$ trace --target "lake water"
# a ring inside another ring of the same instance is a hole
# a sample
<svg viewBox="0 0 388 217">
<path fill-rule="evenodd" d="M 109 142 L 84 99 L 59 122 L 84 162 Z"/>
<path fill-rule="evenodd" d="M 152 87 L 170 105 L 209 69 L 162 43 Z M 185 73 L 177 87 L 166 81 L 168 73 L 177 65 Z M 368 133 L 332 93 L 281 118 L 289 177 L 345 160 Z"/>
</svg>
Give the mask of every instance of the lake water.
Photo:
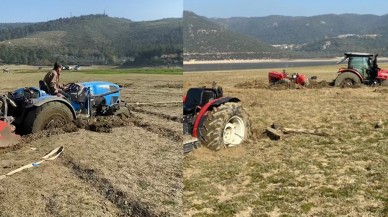
<svg viewBox="0 0 388 217">
<path fill-rule="evenodd" d="M 304 62 L 300 61 L 296 62 L 297 61 L 284 61 L 280 62 L 267 62 L 245 63 L 230 63 L 200 64 L 184 64 L 184 72 L 207 71 L 215 71 L 232 70 L 255 69 L 280 68 L 299 67 L 314 66 L 331 65 L 335 65 L 337 61 L 308 61 Z"/>
</svg>

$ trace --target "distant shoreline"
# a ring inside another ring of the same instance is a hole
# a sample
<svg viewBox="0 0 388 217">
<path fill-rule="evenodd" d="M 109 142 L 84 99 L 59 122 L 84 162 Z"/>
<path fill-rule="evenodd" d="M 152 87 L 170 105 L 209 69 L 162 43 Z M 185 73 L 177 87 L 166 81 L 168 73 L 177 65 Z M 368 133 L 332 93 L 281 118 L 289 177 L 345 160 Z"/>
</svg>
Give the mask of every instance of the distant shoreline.
<svg viewBox="0 0 388 217">
<path fill-rule="evenodd" d="M 317 58 L 295 59 L 279 59 L 241 60 L 228 60 L 206 61 L 194 61 L 184 62 L 184 71 L 187 72 L 210 71 L 241 70 L 252 69 L 271 69 L 284 68 L 282 69 L 297 67 L 311 67 L 327 65 L 337 65 L 335 64 L 343 58 L 339 57 L 337 58 Z M 379 63 L 384 63 L 388 62 L 388 58 L 379 58 Z M 346 61 L 341 64 L 343 66 L 347 65 Z"/>
<path fill-rule="evenodd" d="M 184 61 L 183 64 L 217 64 L 236 63 L 255 63 L 274 62 L 304 62 L 315 61 L 313 62 L 320 61 L 338 61 L 342 58 L 340 57 L 336 57 L 338 58 L 316 58 L 296 59 L 252 59 L 246 60 L 242 59 L 224 60 L 196 60 Z"/>
<path fill-rule="evenodd" d="M 185 65 L 206 64 L 218 64 L 239 63 L 260 63 L 281 62 L 327 62 L 331 62 L 335 61 L 336 62 L 340 61 L 342 57 L 336 57 L 332 58 L 315 58 L 295 59 L 255 59 L 245 60 L 241 59 L 229 60 L 196 60 L 184 61 L 183 64 Z M 380 61 L 388 61 L 388 57 L 381 57 L 377 59 Z"/>
</svg>

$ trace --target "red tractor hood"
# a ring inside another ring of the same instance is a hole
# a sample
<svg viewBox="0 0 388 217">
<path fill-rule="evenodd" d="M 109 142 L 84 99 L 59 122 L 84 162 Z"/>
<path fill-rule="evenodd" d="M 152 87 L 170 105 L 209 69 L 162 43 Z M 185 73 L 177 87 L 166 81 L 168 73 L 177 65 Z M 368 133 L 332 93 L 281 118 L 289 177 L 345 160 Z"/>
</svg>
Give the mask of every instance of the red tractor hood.
<svg viewBox="0 0 388 217">
<path fill-rule="evenodd" d="M 270 78 L 279 80 L 283 79 L 287 77 L 287 74 L 286 73 L 274 71 L 270 71 L 268 75 L 269 77 Z"/>
<path fill-rule="evenodd" d="M 377 78 L 384 80 L 388 80 L 388 70 L 386 69 L 379 69 L 377 76 Z"/>
</svg>

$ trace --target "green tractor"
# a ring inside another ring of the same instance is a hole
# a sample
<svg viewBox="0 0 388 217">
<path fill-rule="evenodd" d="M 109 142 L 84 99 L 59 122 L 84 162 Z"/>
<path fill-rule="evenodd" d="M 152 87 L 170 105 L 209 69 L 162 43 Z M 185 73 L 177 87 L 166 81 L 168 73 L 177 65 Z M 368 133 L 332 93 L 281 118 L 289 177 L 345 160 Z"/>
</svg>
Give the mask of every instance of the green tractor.
<svg viewBox="0 0 388 217">
<path fill-rule="evenodd" d="M 377 64 L 377 58 L 378 54 L 362 53 L 346 52 L 344 58 L 336 64 L 340 64 L 346 60 L 348 60 L 348 64 L 347 68 L 341 68 L 339 69 L 337 78 L 335 80 L 335 86 L 340 87 L 348 86 L 352 86 L 360 84 L 377 85 L 375 84 L 387 86 L 388 84 L 388 70 L 379 68 Z"/>
</svg>

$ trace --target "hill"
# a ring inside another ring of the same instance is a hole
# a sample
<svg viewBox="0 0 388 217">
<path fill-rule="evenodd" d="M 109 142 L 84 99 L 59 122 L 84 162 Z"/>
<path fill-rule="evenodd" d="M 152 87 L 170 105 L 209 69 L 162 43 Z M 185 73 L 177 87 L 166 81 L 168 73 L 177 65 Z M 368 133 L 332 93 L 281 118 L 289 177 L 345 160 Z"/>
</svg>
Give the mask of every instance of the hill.
<svg viewBox="0 0 388 217">
<path fill-rule="evenodd" d="M 184 11 L 183 20 L 184 32 L 183 30 L 184 44 L 184 50 L 185 60 L 190 60 L 194 59 L 199 60 L 233 59 L 241 59 L 264 58 L 276 55 L 276 56 L 285 55 L 282 51 L 256 38 L 229 30 L 213 22 L 205 17 L 199 16 L 192 12 Z"/>
<path fill-rule="evenodd" d="M 0 24 L 0 58 L 5 63 L 43 64 L 50 64 L 55 61 L 59 61 L 68 64 L 134 64 L 138 65 L 147 64 L 179 64 L 182 54 L 182 19 L 179 18 L 137 22 L 120 18 L 113 18 L 106 15 L 88 15 L 84 16 L 58 19 L 46 22 L 29 24 L 11 25 Z"/>
<path fill-rule="evenodd" d="M 388 40 L 388 15 L 381 16 L 373 15 L 341 14 L 342 15 L 329 14 L 325 15 L 306 17 L 274 16 L 244 18 L 246 17 L 222 18 L 214 18 L 208 19 L 214 22 L 229 30 L 257 38 L 265 42 L 287 50 L 297 51 L 301 55 L 334 56 L 346 51 L 377 52 L 383 55 L 388 55 L 388 47 L 385 45 Z"/>
</svg>

